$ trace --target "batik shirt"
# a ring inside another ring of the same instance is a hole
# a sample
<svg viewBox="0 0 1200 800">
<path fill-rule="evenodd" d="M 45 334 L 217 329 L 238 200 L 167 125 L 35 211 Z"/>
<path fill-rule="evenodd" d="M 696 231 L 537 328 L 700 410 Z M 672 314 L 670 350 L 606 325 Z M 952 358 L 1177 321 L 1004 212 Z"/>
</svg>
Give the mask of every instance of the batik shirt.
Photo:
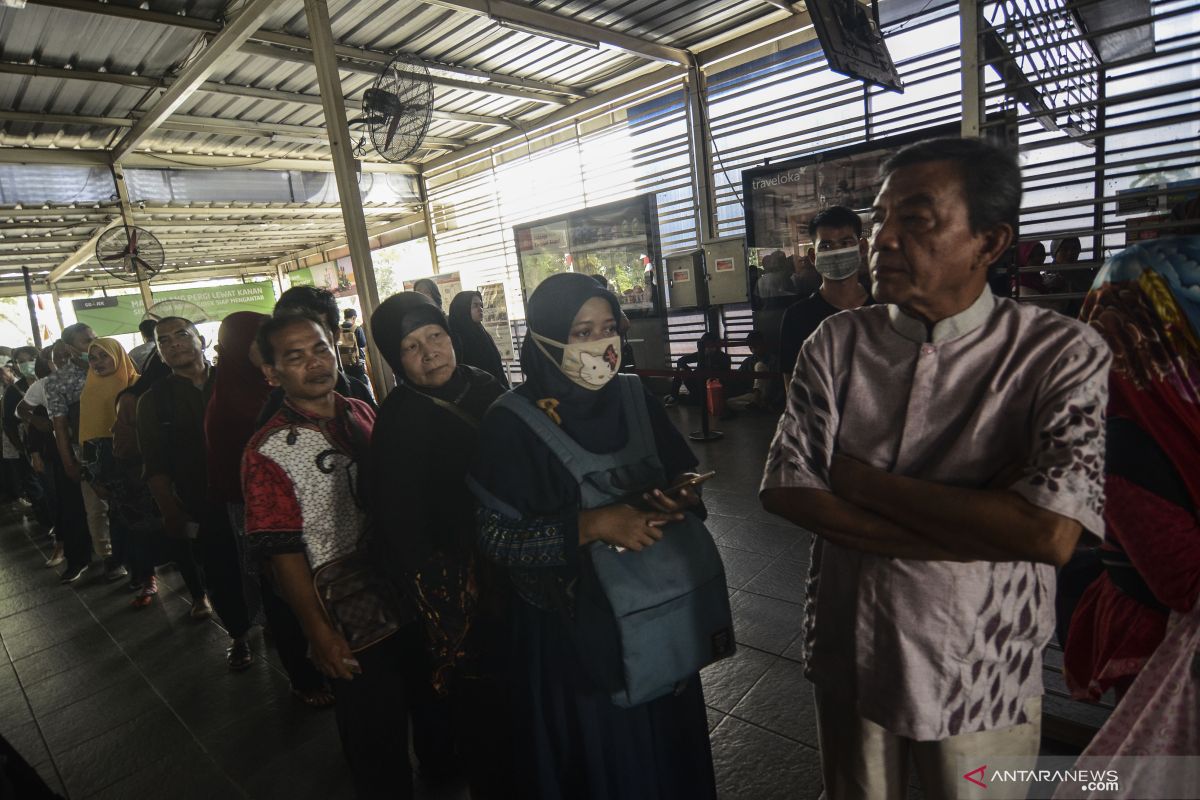
<svg viewBox="0 0 1200 800">
<path fill-rule="evenodd" d="M 305 553 L 313 571 L 332 561 L 353 554 L 359 546 L 367 518 L 357 495 L 359 466 L 365 460 L 375 414 L 364 402 L 336 395 L 336 416 L 328 420 L 308 415 L 286 402 L 249 441 L 242 462 L 247 548 L 252 557 L 260 558 L 283 553 Z"/>
<path fill-rule="evenodd" d="M 826 320 L 803 347 L 790 385 L 788 403 L 769 452 L 762 488 L 797 487 L 829 491 L 830 460 L 835 451 L 895 474 L 966 488 L 984 488 L 1001 472 L 1020 464 L 1026 474 L 1011 488 L 1036 506 L 1077 521 L 1094 536 L 1103 534 L 1104 424 L 1110 351 L 1096 332 L 1055 312 L 996 298 L 986 287 L 974 305 L 926 330 L 925 324 L 887 304 L 840 313 Z M 806 668 L 810 679 L 845 702 L 848 708 L 901 736 L 925 741 L 1024 723 L 1024 699 L 1041 695 L 1041 652 L 1053 632 L 1055 571 L 1051 565 L 1028 562 L 962 562 L 911 560 L 870 554 L 815 538 L 804 632 Z"/>
<path fill-rule="evenodd" d="M 69 417 L 71 405 L 78 404 L 87 378 L 88 368 L 79 366 L 71 359 L 46 380 L 46 404 L 48 415 L 52 418 Z"/>
</svg>

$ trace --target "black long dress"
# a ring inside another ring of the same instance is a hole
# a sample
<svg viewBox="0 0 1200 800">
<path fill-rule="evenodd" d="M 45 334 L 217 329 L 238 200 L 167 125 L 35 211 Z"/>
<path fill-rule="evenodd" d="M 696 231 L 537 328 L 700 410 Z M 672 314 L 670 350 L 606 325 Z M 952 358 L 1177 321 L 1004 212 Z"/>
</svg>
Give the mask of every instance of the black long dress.
<svg viewBox="0 0 1200 800">
<path fill-rule="evenodd" d="M 516 766 L 525 797 L 546 800 L 697 800 L 716 796 L 703 695 L 698 676 L 680 692 L 631 709 L 619 708 L 591 682 L 574 649 L 562 605 L 569 602 L 567 590 L 578 569 L 579 488 L 566 470 L 530 429 L 504 408 L 491 409 L 480 432 L 479 457 L 471 471 L 471 481 L 520 519 L 480 515 L 481 537 L 490 556 L 508 568 L 520 597 L 513 607 L 514 650 L 512 696 Z M 698 462 L 655 398 L 646 395 L 656 448 L 668 477 L 693 469 Z M 592 452 L 620 450 L 628 435 L 623 413 L 613 413 L 610 405 L 585 437 L 567 431 Z M 506 526 L 504 547 L 488 547 L 487 541 L 497 525 Z M 528 383 L 514 390 L 535 401 L 539 398 Z"/>
<path fill-rule="evenodd" d="M 452 300 L 448 315 L 449 324 L 458 363 L 476 367 L 491 375 L 506 389 L 510 386 L 499 350 L 492 338 L 483 327 L 471 317 L 471 305 L 473 298 L 480 297 L 478 292 L 466 291 L 460 293 Z"/>
<path fill-rule="evenodd" d="M 465 477 L 477 447 L 477 422 L 503 390 L 487 373 L 462 365 L 442 388 L 424 389 L 401 382 L 382 404 L 372 433 L 371 454 L 367 470 L 374 552 L 383 571 L 411 602 L 420 624 L 427 652 L 417 659 L 426 678 L 413 694 L 414 746 L 423 768 L 452 768 L 454 750 L 461 751 L 474 797 L 513 798 L 511 766 L 503 730 L 507 713 L 505 684 L 508 659 L 507 611 L 510 591 L 493 566 L 477 559 L 474 533 L 476 501 L 465 485 Z"/>
</svg>

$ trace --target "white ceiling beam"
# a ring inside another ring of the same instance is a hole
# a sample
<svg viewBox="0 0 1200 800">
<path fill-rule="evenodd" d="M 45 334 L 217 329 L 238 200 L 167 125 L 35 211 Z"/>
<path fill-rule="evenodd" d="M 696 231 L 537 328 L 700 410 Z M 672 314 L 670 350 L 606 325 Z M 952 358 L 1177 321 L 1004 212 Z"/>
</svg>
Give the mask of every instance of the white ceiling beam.
<svg viewBox="0 0 1200 800">
<path fill-rule="evenodd" d="M 219 33 L 223 27 L 221 22 L 92 0 L 27 0 L 29 4 L 152 23 L 192 30 L 207 34 Z M 485 70 L 419 59 L 429 69 L 468 78 L 482 79 L 494 83 L 526 88 L 578 98 L 586 96 L 586 92 L 550 82 L 508 75 Z M 309 38 L 280 31 L 259 30 L 249 37 L 252 41 L 302 49 L 312 49 Z M 392 58 L 394 54 L 339 44 L 335 46 L 335 54 L 342 58 L 385 64 Z"/>
<path fill-rule="evenodd" d="M 141 151 L 122 158 L 122 163 L 130 168 L 167 169 L 232 169 L 247 170 L 333 172 L 333 162 L 325 159 L 280 158 L 257 158 L 250 156 L 201 155 L 182 153 L 153 153 Z M 52 148 L 0 147 L 0 163 L 65 165 L 107 167 L 110 162 L 108 152 L 101 150 L 76 150 Z M 360 162 L 361 172 L 373 173 L 418 174 L 418 168 L 410 164 L 396 164 L 364 160 Z"/>
<path fill-rule="evenodd" d="M 224 136 L 264 138 L 274 141 L 323 144 L 327 142 L 324 128 L 213 117 L 204 117 L 175 114 L 159 125 L 162 129 Z M 84 116 L 30 112 L 0 111 L 0 121 L 25 122 L 35 124 L 49 124 L 120 128 L 132 128 L 137 120 L 122 117 Z M 432 149 L 454 150 L 470 144 L 468 140 L 448 137 L 426 136 L 422 143 Z"/>
<path fill-rule="evenodd" d="M 286 0 L 248 0 L 241 11 L 217 34 L 209 41 L 203 51 L 179 73 L 166 91 L 158 99 L 149 110 L 112 148 L 112 161 L 123 162 L 126 156 L 131 155 L 139 144 L 182 105 L 200 85 L 204 83 L 225 56 L 234 51 L 255 31 L 272 11 Z"/>
<path fill-rule="evenodd" d="M 343 236 L 338 238 L 331 239 L 303 250 L 290 252 L 284 257 L 271 261 L 272 265 L 281 265 L 286 267 L 290 263 L 294 263 L 301 259 L 322 254 L 326 251 L 346 246 L 347 239 Z M 373 238 L 386 235 L 399 230 L 416 226 L 424 227 L 424 216 L 420 213 L 415 213 L 403 218 L 377 224 L 367 228 L 368 237 Z"/>
<path fill-rule="evenodd" d="M 690 53 L 685 49 L 661 44 L 636 36 L 615 31 L 603 26 L 583 22 L 506 0 L 423 0 L 428 4 L 487 18 L 500 23 L 515 23 L 525 30 L 552 38 L 561 38 L 615 49 L 646 59 L 685 67 L 689 65 Z"/>
<path fill-rule="evenodd" d="M 446 77 L 431 75 L 431 81 L 435 87 L 467 91 L 509 99 L 517 99 L 529 102 L 560 106 L 568 103 L 569 99 L 558 94 L 550 95 L 515 87 L 472 82 Z M 240 49 L 242 53 L 312 66 L 311 48 L 304 50 L 299 50 L 264 44 L 245 44 Z M 380 73 L 380 65 L 368 64 L 339 58 L 336 63 L 339 70 L 375 76 Z"/>
<path fill-rule="evenodd" d="M 150 89 L 161 89 L 171 84 L 169 79 L 161 80 L 143 76 L 124 75 L 120 73 L 38 66 L 0 61 L 0 74 L 6 74 L 115 84 Z M 205 81 L 195 90 L 200 92 L 249 97 L 280 102 L 317 106 L 321 105 L 320 95 L 314 95 L 211 81 Z M 515 123 L 508 118 L 433 109 L 432 119 L 504 128 L 515 128 Z M 118 122 L 127 118 L 95 116 L 90 117 L 76 116 L 74 120 L 95 119 L 90 124 L 118 126 Z M 345 99 L 347 109 L 359 110 L 362 106 L 361 100 Z M 14 115 L 12 119 L 16 121 L 31 121 L 20 119 L 26 112 L 8 112 L 1 113 Z M 48 121 L 53 116 L 68 117 L 72 115 L 45 115 Z M 63 124 L 73 124 L 65 119 Z"/>
<path fill-rule="evenodd" d="M 122 224 L 119 218 L 114 218 L 94 231 L 93 235 L 89 238 L 54 268 L 50 272 L 47 279 L 47 283 L 56 283 L 76 268 L 94 256 L 96 244 L 102 234 L 109 230 Z"/>
<path fill-rule="evenodd" d="M 481 79 L 493 84 L 504 85 L 563 95 L 570 98 L 587 97 L 587 92 L 551 82 L 506 75 L 490 71 L 441 63 L 417 58 L 416 60 L 430 70 L 472 79 Z M 374 71 L 390 62 L 395 57 L 396 53 L 354 47 L 338 43 L 333 49 L 340 62 L 359 61 L 374 65 Z M 311 54 L 312 45 L 308 38 L 279 32 L 261 30 L 251 37 L 254 41 L 296 49 Z M 435 82 L 440 79 L 434 76 Z"/>
</svg>

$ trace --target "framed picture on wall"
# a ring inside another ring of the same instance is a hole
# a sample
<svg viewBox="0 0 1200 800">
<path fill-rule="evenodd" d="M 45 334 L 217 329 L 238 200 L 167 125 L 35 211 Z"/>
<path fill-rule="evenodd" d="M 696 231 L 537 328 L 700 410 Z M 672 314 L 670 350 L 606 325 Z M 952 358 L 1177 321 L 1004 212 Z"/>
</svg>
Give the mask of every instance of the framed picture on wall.
<svg viewBox="0 0 1200 800">
<path fill-rule="evenodd" d="M 655 314 L 662 310 L 656 270 L 659 252 L 657 212 L 653 193 L 633 198 L 583 209 L 563 215 L 514 226 L 513 232 L 520 268 L 522 290 L 526 300 L 544 279 L 562 272 L 574 272 L 594 276 L 603 281 L 621 302 L 622 310 L 631 317 Z"/>
</svg>

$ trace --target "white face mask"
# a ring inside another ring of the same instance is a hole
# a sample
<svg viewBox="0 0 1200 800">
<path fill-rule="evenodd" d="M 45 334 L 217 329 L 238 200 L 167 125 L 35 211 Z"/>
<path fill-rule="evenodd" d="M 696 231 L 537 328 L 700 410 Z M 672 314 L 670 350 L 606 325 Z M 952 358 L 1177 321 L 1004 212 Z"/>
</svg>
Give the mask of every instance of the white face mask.
<svg viewBox="0 0 1200 800">
<path fill-rule="evenodd" d="M 854 246 L 835 250 L 818 251 L 815 256 L 815 267 L 821 276 L 830 280 L 843 280 L 856 274 L 859 270 L 861 263 L 861 254 L 858 246 Z"/>
<path fill-rule="evenodd" d="M 573 382 L 583 388 L 594 391 L 600 389 L 616 376 L 620 365 L 621 341 L 619 335 L 590 342 L 570 343 L 563 343 L 529 332 L 540 350 L 549 358 L 553 359 L 542 343 L 563 349 L 563 356 L 559 369 Z"/>
</svg>

